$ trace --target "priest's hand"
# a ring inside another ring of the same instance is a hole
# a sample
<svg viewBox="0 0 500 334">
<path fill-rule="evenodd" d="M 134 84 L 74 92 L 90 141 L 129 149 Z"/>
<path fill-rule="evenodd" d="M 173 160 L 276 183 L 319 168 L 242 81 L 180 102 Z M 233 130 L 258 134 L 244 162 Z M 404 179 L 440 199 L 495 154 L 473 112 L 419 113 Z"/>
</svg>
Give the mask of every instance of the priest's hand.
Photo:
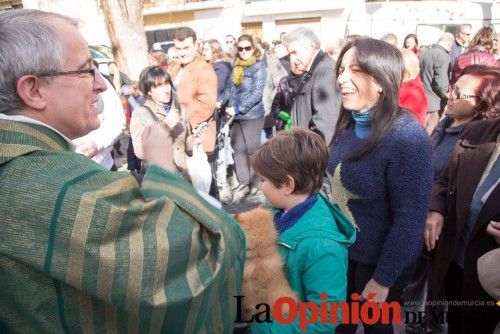
<svg viewBox="0 0 500 334">
<path fill-rule="evenodd" d="M 143 152 L 143 160 L 150 164 L 156 164 L 170 171 L 175 171 L 175 166 L 173 158 L 173 140 L 165 124 L 154 124 L 154 125 L 147 127 L 142 134 Z"/>
</svg>

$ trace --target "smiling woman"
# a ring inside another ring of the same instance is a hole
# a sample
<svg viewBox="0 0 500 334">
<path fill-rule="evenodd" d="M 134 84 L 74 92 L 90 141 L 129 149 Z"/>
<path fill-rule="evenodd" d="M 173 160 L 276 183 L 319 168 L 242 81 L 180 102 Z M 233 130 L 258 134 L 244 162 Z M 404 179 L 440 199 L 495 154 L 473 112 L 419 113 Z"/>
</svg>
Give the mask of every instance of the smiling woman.
<svg viewBox="0 0 500 334">
<path fill-rule="evenodd" d="M 399 301 L 411 274 L 409 267 L 419 254 L 432 181 L 431 149 L 428 137 L 424 130 L 411 115 L 398 106 L 398 93 L 403 74 L 403 61 L 400 51 L 386 42 L 372 39 L 360 39 L 348 43 L 339 54 L 336 72 L 338 85 L 342 94 L 342 106 L 330 150 L 330 157 L 327 170 L 332 187 L 332 199 L 359 228 L 355 242 L 349 250 L 348 286 L 347 296 L 357 293 L 369 300 L 368 293 L 375 293 L 374 302 Z M 364 324 L 365 333 L 392 333 L 392 324 L 377 323 L 370 325 Z M 341 325 L 336 333 L 356 333 L 356 325 Z"/>
<path fill-rule="evenodd" d="M 494 104 L 495 94 L 489 94 L 485 88 L 485 84 L 491 80 L 500 77 L 500 69 L 483 65 L 472 65 L 464 69 L 462 76 L 458 79 L 455 85 L 451 85 L 448 91 L 448 101 L 445 110 L 446 117 L 439 123 L 431 135 L 431 139 L 433 146 L 433 160 L 434 176 L 437 177 L 451 156 L 454 147 L 460 132 L 467 123 L 484 118 L 487 113 L 494 109 L 491 104 Z M 498 99 L 498 92 L 495 97 Z"/>
</svg>

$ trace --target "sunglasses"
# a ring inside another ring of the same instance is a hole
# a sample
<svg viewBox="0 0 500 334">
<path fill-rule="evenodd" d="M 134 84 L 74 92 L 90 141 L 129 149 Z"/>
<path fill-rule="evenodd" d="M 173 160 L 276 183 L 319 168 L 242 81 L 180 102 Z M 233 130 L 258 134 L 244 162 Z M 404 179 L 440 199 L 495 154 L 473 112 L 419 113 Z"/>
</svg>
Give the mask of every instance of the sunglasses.
<svg viewBox="0 0 500 334">
<path fill-rule="evenodd" d="M 247 46 L 245 47 L 237 47 L 238 52 L 242 52 L 243 50 L 247 51 L 251 51 L 252 50 L 252 46 Z"/>
</svg>

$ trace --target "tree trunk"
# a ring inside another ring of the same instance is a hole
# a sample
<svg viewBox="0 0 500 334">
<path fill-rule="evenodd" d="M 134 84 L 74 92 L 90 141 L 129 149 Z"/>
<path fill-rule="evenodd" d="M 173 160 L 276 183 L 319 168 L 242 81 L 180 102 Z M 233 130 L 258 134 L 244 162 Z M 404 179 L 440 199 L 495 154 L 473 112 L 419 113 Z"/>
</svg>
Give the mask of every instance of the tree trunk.
<svg viewBox="0 0 500 334">
<path fill-rule="evenodd" d="M 111 41 L 111 45 L 116 63 L 120 70 L 126 74 L 133 80 L 138 80 L 140 72 L 144 67 L 148 66 L 148 54 L 146 38 L 142 13 L 144 4 L 144 0 L 98 0 L 103 11 L 109 36 Z"/>
</svg>

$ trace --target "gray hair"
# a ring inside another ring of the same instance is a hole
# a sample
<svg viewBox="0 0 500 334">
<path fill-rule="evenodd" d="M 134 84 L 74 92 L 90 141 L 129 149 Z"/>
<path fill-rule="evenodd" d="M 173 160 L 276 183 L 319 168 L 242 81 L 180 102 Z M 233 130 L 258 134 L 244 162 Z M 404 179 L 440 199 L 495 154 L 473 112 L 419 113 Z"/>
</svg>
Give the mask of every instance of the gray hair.
<svg viewBox="0 0 500 334">
<path fill-rule="evenodd" d="M 453 43 L 455 39 L 455 38 L 452 33 L 446 32 L 445 31 L 439 38 L 437 42 L 438 44 L 445 43 Z"/>
<path fill-rule="evenodd" d="M 316 35 L 311 29 L 304 27 L 298 27 L 293 30 L 285 35 L 284 40 L 285 45 L 289 45 L 287 44 L 298 41 L 299 42 L 307 42 L 312 43 L 313 46 L 318 49 L 320 48 L 320 41 L 318 37 Z"/>
<path fill-rule="evenodd" d="M 63 15 L 36 10 L 20 9 L 0 12 L 0 113 L 6 113 L 24 108 L 24 104 L 17 93 L 17 82 L 23 75 L 40 75 L 63 70 L 64 60 L 64 54 L 57 35 L 49 23 L 54 19 L 61 19 L 77 27 L 77 21 Z"/>
</svg>

